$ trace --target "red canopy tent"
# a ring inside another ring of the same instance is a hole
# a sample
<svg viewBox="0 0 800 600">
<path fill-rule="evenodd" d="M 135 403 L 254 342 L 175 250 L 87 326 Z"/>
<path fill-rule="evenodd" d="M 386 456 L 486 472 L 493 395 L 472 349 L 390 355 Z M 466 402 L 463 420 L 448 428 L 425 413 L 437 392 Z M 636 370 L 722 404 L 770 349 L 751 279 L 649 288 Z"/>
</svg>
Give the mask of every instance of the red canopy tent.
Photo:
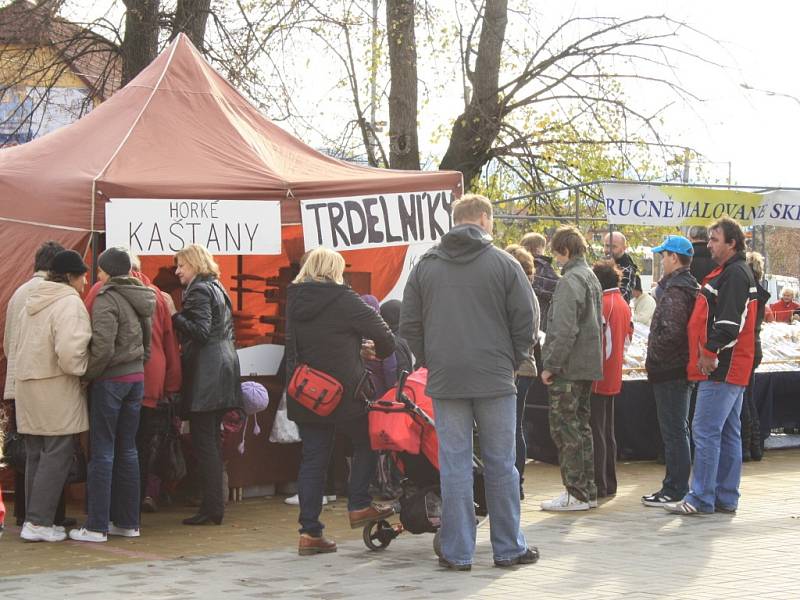
<svg viewBox="0 0 800 600">
<path fill-rule="evenodd" d="M 301 200 L 348 197 L 439 190 L 462 194 L 462 175 L 457 172 L 415 172 L 377 169 L 343 162 L 318 152 L 266 119 L 228 82 L 205 61 L 185 35 L 181 35 L 136 78 L 81 120 L 19 147 L 0 150 L 0 281 L 0 307 L 5 307 L 13 291 L 31 276 L 35 251 L 42 242 L 52 239 L 86 254 L 91 241 L 105 232 L 105 205 L 111 198 L 281 201 L 282 252 L 280 256 L 246 256 L 246 270 L 268 276 L 298 260 L 304 249 L 300 207 Z M 408 245 L 344 251 L 350 270 L 370 274 L 372 293 L 381 298 L 396 285 L 403 271 Z M 251 465 L 231 465 L 232 487 L 285 479 L 296 459 L 263 460 L 263 453 Z M 230 275 L 242 269 L 242 257 L 218 256 L 225 285 L 244 287 L 240 278 L 235 284 Z M 152 276 L 161 267 L 172 264 L 172 256 L 146 256 L 142 268 Z M 264 293 L 245 297 L 245 309 L 264 308 Z M 0 328 L 5 320 L 5 310 L 0 310 Z M 6 370 L 2 360 L 0 375 Z"/>
<path fill-rule="evenodd" d="M 300 200 L 427 190 L 449 190 L 460 196 L 463 178 L 459 172 L 415 172 L 377 169 L 343 162 L 316 151 L 265 118 L 227 81 L 204 60 L 185 35 L 180 35 L 151 65 L 99 107 L 75 123 L 29 143 L 0 151 L 0 236 L 2 243 L 0 306 L 5 306 L 13 290 L 29 276 L 34 252 L 41 242 L 53 238 L 66 246 L 86 251 L 92 232 L 102 233 L 105 228 L 104 205 L 110 198 L 280 200 L 285 254 L 303 247 L 300 226 Z M 390 289 L 402 266 L 404 246 L 348 252 L 347 262 L 380 274 L 374 286 L 377 295 Z"/>
</svg>

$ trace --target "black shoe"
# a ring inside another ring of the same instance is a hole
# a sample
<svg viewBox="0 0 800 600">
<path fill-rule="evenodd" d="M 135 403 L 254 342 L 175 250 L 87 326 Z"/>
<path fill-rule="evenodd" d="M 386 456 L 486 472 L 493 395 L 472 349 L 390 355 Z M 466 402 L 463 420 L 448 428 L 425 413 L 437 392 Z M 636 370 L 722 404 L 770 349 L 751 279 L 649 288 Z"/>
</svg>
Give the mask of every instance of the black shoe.
<svg viewBox="0 0 800 600">
<path fill-rule="evenodd" d="M 523 554 L 513 559 L 495 560 L 494 562 L 495 566 L 503 568 L 511 567 L 517 565 L 533 564 L 537 562 L 540 556 L 538 549 L 535 547 L 529 547 Z"/>
<path fill-rule="evenodd" d="M 677 502 L 679 499 L 664 494 L 660 491 L 641 497 L 642 504 L 649 507 L 663 507 L 667 503 Z"/>
<path fill-rule="evenodd" d="M 222 521 L 223 516 L 218 516 L 214 517 L 206 515 L 201 514 L 197 514 L 193 516 L 185 519 L 181 522 L 185 525 L 202 525 L 211 524 L 220 525 Z"/>
<path fill-rule="evenodd" d="M 438 558 L 439 566 L 448 569 L 458 571 L 471 571 L 472 564 L 455 564 L 442 557 Z"/>
<path fill-rule="evenodd" d="M 715 507 L 715 512 L 727 514 L 732 514 L 730 515 L 736 514 L 737 510 L 738 509 L 734 508 L 726 507 L 722 505 L 716 504 Z"/>
<path fill-rule="evenodd" d="M 64 518 L 62 522 L 60 523 L 55 523 L 53 524 L 61 526 L 67 529 L 76 527 L 78 521 L 74 518 Z"/>
</svg>

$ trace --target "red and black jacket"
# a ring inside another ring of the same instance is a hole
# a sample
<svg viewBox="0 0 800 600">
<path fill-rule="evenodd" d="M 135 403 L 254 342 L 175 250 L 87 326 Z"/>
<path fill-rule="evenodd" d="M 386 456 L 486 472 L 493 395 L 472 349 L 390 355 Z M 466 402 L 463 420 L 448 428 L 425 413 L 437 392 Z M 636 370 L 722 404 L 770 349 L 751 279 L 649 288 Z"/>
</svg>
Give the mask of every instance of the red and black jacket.
<svg viewBox="0 0 800 600">
<path fill-rule="evenodd" d="M 753 274 L 746 262 L 744 253 L 738 253 L 708 274 L 704 280 L 688 324 L 689 350 L 690 356 L 687 368 L 688 379 L 694 381 L 713 380 L 743 386 L 748 384 L 753 366 L 755 347 L 755 329 L 757 309 L 757 292 Z M 719 362 L 718 367 L 708 376 L 701 373 L 697 366 L 700 350 L 708 356 L 716 356 Z"/>
</svg>

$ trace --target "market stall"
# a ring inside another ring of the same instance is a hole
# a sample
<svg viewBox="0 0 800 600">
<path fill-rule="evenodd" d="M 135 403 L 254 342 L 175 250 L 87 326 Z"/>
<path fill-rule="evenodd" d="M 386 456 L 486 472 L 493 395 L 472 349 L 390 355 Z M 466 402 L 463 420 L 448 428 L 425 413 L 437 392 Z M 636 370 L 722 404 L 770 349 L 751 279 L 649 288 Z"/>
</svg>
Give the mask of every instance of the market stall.
<svg viewBox="0 0 800 600">
<path fill-rule="evenodd" d="M 772 189 L 765 193 L 740 189 L 709 189 L 697 186 L 624 182 L 593 182 L 602 185 L 606 217 L 611 227 L 618 225 L 686 226 L 707 224 L 724 215 L 729 215 L 744 225 L 768 225 L 800 228 L 800 190 Z M 763 323 L 761 336 L 763 359 L 755 374 L 754 397 L 758 407 L 763 439 L 768 436 L 772 427 L 800 427 L 800 323 Z M 654 397 L 646 376 L 645 363 L 649 327 L 636 323 L 632 342 L 626 350 L 622 390 L 615 400 L 615 427 L 619 457 L 633 459 L 655 459 L 662 449 Z M 540 382 L 529 390 L 526 416 L 530 457 L 549 462 L 557 462 L 556 450 L 550 438 L 547 420 L 547 391 Z"/>
<path fill-rule="evenodd" d="M 317 152 L 267 119 L 207 63 L 182 33 L 156 60 L 116 94 L 79 121 L 32 142 L 0 152 L 0 232 L 4 241 L 0 266 L 0 306 L 5 306 L 12 292 L 29 277 L 35 248 L 50 238 L 86 254 L 87 260 L 108 245 L 127 245 L 141 257 L 144 274 L 180 303 L 180 290 L 173 271 L 173 253 L 193 241 L 207 246 L 216 256 L 236 310 L 236 332 L 244 375 L 265 382 L 273 399 L 280 398 L 282 384 L 277 376 L 285 327 L 285 292 L 305 251 L 323 245 L 342 251 L 348 266 L 346 275 L 354 290 L 384 298 L 399 297 L 414 259 L 450 229 L 450 204 L 462 191 L 462 175 L 457 172 L 414 172 L 372 168 L 341 161 Z M 295 479 L 298 448 L 274 445 L 248 431 L 244 456 L 232 455 L 228 465 L 231 488 Z M 269 432 L 277 401 L 259 418 L 261 428 Z"/>
</svg>

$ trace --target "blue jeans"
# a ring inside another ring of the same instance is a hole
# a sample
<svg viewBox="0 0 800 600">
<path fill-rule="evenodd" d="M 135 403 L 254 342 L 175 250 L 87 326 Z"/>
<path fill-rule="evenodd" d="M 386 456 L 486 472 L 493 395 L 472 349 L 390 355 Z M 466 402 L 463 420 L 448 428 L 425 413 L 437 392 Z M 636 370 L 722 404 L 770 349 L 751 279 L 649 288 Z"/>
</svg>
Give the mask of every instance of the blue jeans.
<svg viewBox="0 0 800 600">
<path fill-rule="evenodd" d="M 738 506 L 742 459 L 740 424 L 740 416 L 744 387 L 717 381 L 704 381 L 699 383 L 692 427 L 692 433 L 695 446 L 694 466 L 690 489 L 684 500 L 702 512 L 714 512 L 716 506 L 734 510 Z"/>
<path fill-rule="evenodd" d="M 117 382 L 106 380 L 95 380 L 91 387 L 90 431 L 91 457 L 88 467 L 87 487 L 88 505 L 88 518 L 84 528 L 99 532 L 108 532 L 109 521 L 122 528 L 139 528 L 140 490 L 138 453 L 136 445 L 136 437 L 144 388 L 142 382 Z"/>
<path fill-rule="evenodd" d="M 524 376 L 518 376 L 516 380 L 517 393 L 516 400 L 516 454 L 515 465 L 520 477 L 520 482 L 524 481 L 524 473 L 525 463 L 527 456 L 527 446 L 525 438 L 525 405 L 527 394 L 533 379 L 532 377 Z"/>
<path fill-rule="evenodd" d="M 664 447 L 666 474 L 662 484 L 661 493 L 675 500 L 681 500 L 688 491 L 691 466 L 691 460 L 688 419 L 692 384 L 684 379 L 652 384 L 657 410 L 657 416 Z"/>
<path fill-rule="evenodd" d="M 471 564 L 476 542 L 476 525 L 473 492 L 473 422 L 477 423 L 484 473 L 486 496 L 490 520 L 490 536 L 495 560 L 515 559 L 527 550 L 527 544 L 520 527 L 519 475 L 515 467 L 516 396 L 510 395 L 502 398 L 463 399 L 434 399 L 435 420 L 439 443 L 439 455 L 442 498 L 441 533 L 442 555 L 450 562 L 458 565 Z"/>
<path fill-rule="evenodd" d="M 330 423 L 297 423 L 302 443 L 302 454 L 297 484 L 300 507 L 299 522 L 301 526 L 299 532 L 317 537 L 323 534 L 324 525 L 319 521 L 329 462 L 334 445 L 335 433 L 340 432 L 350 439 L 353 450 L 351 469 L 348 485 L 348 511 L 366 509 L 372 502 L 368 489 L 376 469 L 376 455 L 370 444 L 367 415 L 350 421 L 336 424 Z"/>
</svg>

